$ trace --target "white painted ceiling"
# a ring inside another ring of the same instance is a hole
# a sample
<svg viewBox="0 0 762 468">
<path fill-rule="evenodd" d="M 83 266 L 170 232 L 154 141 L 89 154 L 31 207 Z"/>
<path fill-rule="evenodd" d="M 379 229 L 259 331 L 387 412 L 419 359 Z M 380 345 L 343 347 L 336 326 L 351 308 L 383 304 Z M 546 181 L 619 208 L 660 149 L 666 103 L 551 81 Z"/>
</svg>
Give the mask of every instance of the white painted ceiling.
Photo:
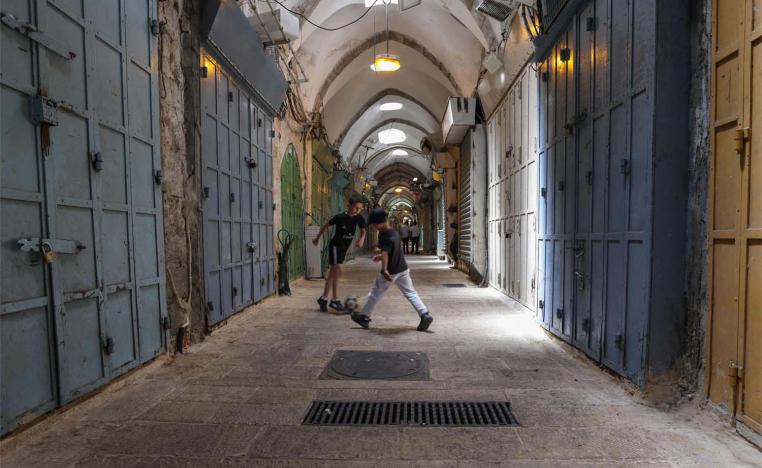
<svg viewBox="0 0 762 468">
<path fill-rule="evenodd" d="M 383 0 L 379 1 L 365 17 L 353 25 L 338 31 L 323 31 L 300 19 L 301 37 L 291 45 L 309 81 L 297 87 L 306 110 L 320 113 L 330 141 L 335 144 L 350 167 L 365 166 L 371 176 L 391 165 L 404 164 L 426 175 L 430 173 L 430 161 L 420 153 L 420 141 L 426 137 L 436 145 L 441 143 L 440 120 L 443 116 L 448 96 L 461 95 L 472 96 L 476 91 L 484 51 L 493 45 L 502 25 L 475 11 L 471 0 L 422 0 L 422 4 L 401 13 L 397 4 L 388 6 L 390 38 L 389 52 L 400 56 L 402 68 L 394 73 L 375 73 L 369 67 L 373 59 L 374 50 L 379 53 L 386 50 L 383 34 L 385 23 Z M 305 15 L 313 22 L 325 27 L 337 27 L 357 18 L 365 11 L 364 0 L 282 0 L 287 7 Z M 377 131 L 391 126 L 404 130 L 409 138 L 400 145 L 391 147 L 377 143 Z M 403 109 L 383 113 L 378 109 L 380 104 L 393 101 L 403 103 Z M 403 146 L 409 152 L 408 156 L 395 156 L 390 153 L 398 146 Z"/>
</svg>

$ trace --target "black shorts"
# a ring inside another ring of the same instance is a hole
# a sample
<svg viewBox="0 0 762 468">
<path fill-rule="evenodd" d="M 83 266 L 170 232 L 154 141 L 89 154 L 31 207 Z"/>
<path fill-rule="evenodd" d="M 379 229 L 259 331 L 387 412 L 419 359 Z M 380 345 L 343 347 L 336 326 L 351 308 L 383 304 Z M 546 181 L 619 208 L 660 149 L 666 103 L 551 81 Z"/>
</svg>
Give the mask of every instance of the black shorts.
<svg viewBox="0 0 762 468">
<path fill-rule="evenodd" d="M 348 250 L 350 246 L 334 244 L 329 244 L 328 249 L 329 249 L 328 256 L 329 265 L 343 264 Z"/>
</svg>

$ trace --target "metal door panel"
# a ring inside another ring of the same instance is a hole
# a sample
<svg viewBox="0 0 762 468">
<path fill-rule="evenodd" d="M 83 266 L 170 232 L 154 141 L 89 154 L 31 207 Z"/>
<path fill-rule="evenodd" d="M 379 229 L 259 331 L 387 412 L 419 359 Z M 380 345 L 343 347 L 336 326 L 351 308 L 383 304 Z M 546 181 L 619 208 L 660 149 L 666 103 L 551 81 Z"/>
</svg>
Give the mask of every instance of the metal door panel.
<svg viewBox="0 0 762 468">
<path fill-rule="evenodd" d="M 111 368 L 117 371 L 124 366 L 128 365 L 137 359 L 135 341 L 134 342 L 135 332 L 134 326 L 136 322 L 134 315 L 132 299 L 132 292 L 129 288 L 109 294 L 107 300 L 104 304 L 104 310 L 109 331 L 114 343 L 113 351 L 108 357 Z"/>
<path fill-rule="evenodd" d="M 762 360 L 762 290 L 759 286 L 762 282 L 762 240 L 756 239 L 748 242 L 747 261 L 748 267 L 746 285 L 746 316 L 744 341 L 745 345 L 744 354 L 744 365 L 745 369 L 743 382 L 742 420 L 748 425 L 758 430 L 762 425 L 762 372 L 759 364 Z M 751 181 L 758 184 L 762 181 L 751 179 Z"/>
<path fill-rule="evenodd" d="M 604 344 L 602 358 L 602 362 L 618 372 L 623 372 L 623 349 L 625 333 L 625 297 L 620 293 L 626 290 L 626 277 L 625 264 L 622 260 L 626 254 L 623 243 L 618 241 L 608 241 L 606 256 L 607 260 L 606 275 L 605 316 Z"/>
<path fill-rule="evenodd" d="M 627 153 L 627 122 L 626 109 L 623 104 L 611 111 L 610 120 L 610 156 L 608 182 L 608 232 L 623 232 L 625 228 L 626 205 L 626 165 L 630 164 L 629 157 Z"/>
<path fill-rule="evenodd" d="M 590 259 L 588 263 L 587 271 L 588 273 L 585 278 L 586 287 L 589 291 L 588 299 L 589 303 L 589 323 L 587 327 L 588 341 L 588 349 L 590 353 L 595 359 L 600 360 L 602 339 L 602 330 L 605 312 L 604 307 L 605 281 L 605 245 L 603 241 L 599 240 L 592 240 L 586 252 L 586 257 Z"/>
<path fill-rule="evenodd" d="M 158 127 L 157 72 L 156 39 L 148 32 L 149 18 L 155 18 L 156 2 L 146 0 L 140 14 L 110 3 L 38 2 L 35 18 L 30 18 L 27 1 L 3 6 L 4 13 L 13 12 L 57 40 L 74 55 L 66 59 L 3 26 L 2 134 L 13 134 L 15 147 L 7 147 L 2 138 L 2 211 L 14 223 L 2 223 L 4 243 L 11 241 L 15 248 L 3 255 L 3 285 L 12 284 L 15 278 L 24 282 L 10 291 L 3 287 L 2 328 L 21 331 L 12 348 L 3 347 L 3 433 L 32 416 L 81 395 L 136 364 L 137 320 L 157 336 L 144 359 L 154 357 L 164 346 L 161 318 L 164 312 L 163 287 L 162 230 L 160 192 L 153 181 L 158 162 L 158 142 L 152 139 Z M 78 241 L 85 249 L 59 253 L 57 259 L 46 268 L 38 253 L 18 251 L 19 238 L 46 238 Z M 32 127 L 28 99 L 39 89 L 61 103 L 55 111 L 59 125 Z M 126 70 L 124 65 L 135 60 L 126 48 L 125 22 L 138 25 L 146 51 L 142 68 Z M 155 288 L 155 320 L 146 321 L 137 298 L 146 284 Z M 13 381 L 23 386 L 12 390 L 5 382 L 21 365 L 36 369 Z M 30 344 L 37 352 L 17 356 Z M 151 219 L 150 227 L 138 226 L 143 217 Z M 40 83 L 33 82 L 31 72 L 40 74 Z M 133 248 L 142 248 L 137 259 L 133 255 Z M 13 66 L 6 67 L 8 57 L 14 57 Z M 133 228 L 140 228 L 141 236 L 133 236 Z M 142 143 L 129 137 L 140 133 Z M 46 156 L 32 152 L 44 147 Z M 40 60 L 28 62 L 33 53 Z M 143 278 L 134 272 L 151 274 Z"/>
<path fill-rule="evenodd" d="M 632 99 L 632 123 L 631 128 L 632 142 L 630 166 L 628 178 L 629 188 L 628 213 L 629 217 L 628 228 L 629 232 L 643 232 L 648 228 L 650 209 L 650 185 L 648 181 L 651 163 L 649 153 L 652 148 L 650 126 L 653 120 L 651 113 L 651 106 L 647 94 L 643 92 Z"/>
<path fill-rule="evenodd" d="M 637 383 L 642 383 L 642 366 L 646 321 L 648 316 L 649 280 L 649 265 L 648 246 L 642 242 L 633 241 L 627 243 L 627 263 L 625 323 L 625 347 L 624 366 L 631 379 Z"/>
<path fill-rule="evenodd" d="M 63 388 L 65 400 L 70 400 L 90 389 L 105 377 L 101 351 L 102 344 L 101 337 L 102 332 L 99 321 L 99 308 L 97 299 L 86 299 L 67 302 L 62 313 L 64 354 L 62 361 L 64 365 L 67 387 Z"/>
<path fill-rule="evenodd" d="M 162 291 L 162 285 L 159 283 L 142 286 L 138 289 L 139 319 L 139 329 L 140 359 L 142 363 L 153 357 L 163 349 L 164 336 L 161 328 L 162 318 L 165 316 L 163 312 L 164 295 Z"/>
<path fill-rule="evenodd" d="M 729 384 L 731 364 L 737 361 L 739 318 L 737 295 L 739 287 L 739 279 L 738 275 L 728 273 L 736 270 L 739 260 L 739 252 L 733 240 L 718 240 L 710 247 L 712 262 L 712 304 L 711 343 L 709 397 L 712 401 L 724 406 L 732 411 L 735 403 L 734 388 Z"/>
<path fill-rule="evenodd" d="M 221 270 L 219 268 L 207 272 L 205 281 L 206 285 L 207 299 L 208 316 L 210 324 L 214 324 L 224 319 L 224 307 L 222 297 L 222 277 Z"/>
<path fill-rule="evenodd" d="M 234 312 L 233 306 L 232 287 L 232 268 L 223 266 L 220 271 L 221 279 L 221 313 L 224 319 L 228 317 Z"/>
</svg>

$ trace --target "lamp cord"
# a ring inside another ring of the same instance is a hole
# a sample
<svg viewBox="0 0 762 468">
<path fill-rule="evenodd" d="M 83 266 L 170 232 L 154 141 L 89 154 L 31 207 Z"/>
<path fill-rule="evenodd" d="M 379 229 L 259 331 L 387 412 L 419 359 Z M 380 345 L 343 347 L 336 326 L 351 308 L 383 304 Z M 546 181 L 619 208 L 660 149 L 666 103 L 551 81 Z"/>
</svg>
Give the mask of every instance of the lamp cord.
<svg viewBox="0 0 762 468">
<path fill-rule="evenodd" d="M 317 24 L 313 22 L 307 17 L 301 13 L 292 10 L 283 4 L 281 0 L 272 0 L 282 7 L 287 11 L 303 19 L 308 23 L 317 28 L 326 31 L 337 31 L 352 25 L 356 23 L 366 16 L 370 11 L 378 2 L 383 0 L 374 0 L 373 4 L 369 6 L 363 14 L 357 18 L 341 26 L 332 28 L 328 27 L 324 27 Z"/>
</svg>

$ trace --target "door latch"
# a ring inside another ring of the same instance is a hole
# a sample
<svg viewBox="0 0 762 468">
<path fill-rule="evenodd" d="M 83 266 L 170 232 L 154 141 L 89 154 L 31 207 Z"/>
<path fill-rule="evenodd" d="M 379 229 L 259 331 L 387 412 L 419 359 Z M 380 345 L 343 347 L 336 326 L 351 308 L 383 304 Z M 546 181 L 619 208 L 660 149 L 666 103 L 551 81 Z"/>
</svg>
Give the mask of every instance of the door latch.
<svg viewBox="0 0 762 468">
<path fill-rule="evenodd" d="M 255 242 L 249 242 L 246 244 L 248 249 L 249 253 L 253 253 L 256 251 L 257 245 Z"/>
<path fill-rule="evenodd" d="M 70 60 L 76 57 L 75 53 L 67 49 L 66 45 L 57 39 L 41 31 L 33 24 L 21 21 L 16 18 L 12 15 L 7 13 L 0 13 L 0 21 L 8 27 L 27 37 L 31 40 L 41 45 L 52 52 L 67 60 Z"/>
<path fill-rule="evenodd" d="M 728 374 L 729 378 L 741 380 L 743 377 L 743 367 L 736 362 L 731 362 L 729 366 Z"/>
<path fill-rule="evenodd" d="M 257 166 L 256 160 L 252 157 L 245 157 L 244 160 L 249 168 L 256 168 Z"/>
<path fill-rule="evenodd" d="M 95 152 L 92 156 L 92 165 L 94 172 L 98 172 L 102 171 L 103 167 L 103 158 L 101 153 L 99 152 Z"/>
</svg>

